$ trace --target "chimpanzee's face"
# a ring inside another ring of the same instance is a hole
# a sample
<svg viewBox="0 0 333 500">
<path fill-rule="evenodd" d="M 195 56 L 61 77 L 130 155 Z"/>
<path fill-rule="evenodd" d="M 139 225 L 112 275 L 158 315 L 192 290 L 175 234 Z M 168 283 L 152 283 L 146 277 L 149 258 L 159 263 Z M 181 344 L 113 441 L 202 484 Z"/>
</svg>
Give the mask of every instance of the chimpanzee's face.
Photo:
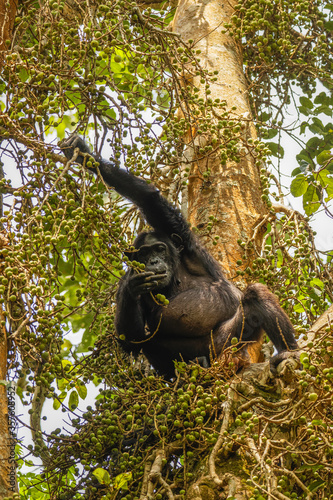
<svg viewBox="0 0 333 500">
<path fill-rule="evenodd" d="M 159 235 L 153 232 L 149 233 L 142 232 L 138 236 L 134 243 L 136 250 L 125 253 L 129 258 L 138 262 L 142 262 L 145 266 L 144 273 L 154 273 L 158 278 L 158 289 L 163 289 L 170 285 L 175 275 L 178 268 L 178 251 L 170 239 Z"/>
<path fill-rule="evenodd" d="M 175 264 L 173 261 L 172 253 L 167 243 L 159 240 L 159 238 L 153 234 L 148 233 L 145 237 L 143 244 L 139 246 L 136 252 L 133 253 L 133 259 L 137 261 L 145 264 L 145 272 L 152 272 L 157 275 L 165 274 L 165 279 L 159 282 L 161 288 L 168 286 L 171 282 L 175 269 L 174 270 Z M 172 245 L 171 240 L 169 245 Z"/>
</svg>

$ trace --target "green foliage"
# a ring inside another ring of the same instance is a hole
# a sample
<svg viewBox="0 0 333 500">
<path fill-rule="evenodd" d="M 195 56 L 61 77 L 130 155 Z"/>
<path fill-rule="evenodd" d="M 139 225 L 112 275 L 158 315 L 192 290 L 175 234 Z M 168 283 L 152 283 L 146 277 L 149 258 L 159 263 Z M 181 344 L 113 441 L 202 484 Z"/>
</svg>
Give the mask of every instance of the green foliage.
<svg viewBox="0 0 333 500">
<path fill-rule="evenodd" d="M 261 282 L 267 285 L 279 298 L 280 303 L 294 324 L 296 330 L 301 338 L 306 341 L 308 331 L 316 317 L 326 310 L 332 302 L 333 297 L 332 278 L 314 246 L 314 234 L 307 220 L 296 212 L 292 211 L 287 215 L 283 215 L 277 218 L 273 211 L 266 218 L 267 229 L 260 247 L 258 247 L 254 238 L 245 243 L 241 243 L 244 250 L 243 260 L 238 263 L 242 269 L 250 256 L 255 252 L 256 258 L 252 260 L 244 271 L 238 271 L 238 275 L 247 275 L 247 281 Z M 297 190 L 296 182 L 292 181 Z M 301 190 L 301 185 L 297 188 Z"/>
<path fill-rule="evenodd" d="M 331 150 L 333 147 L 333 123 L 328 123 L 324 124 L 318 117 L 312 116 L 311 121 L 302 123 L 302 131 L 305 132 L 307 128 L 315 135 L 310 138 L 301 152 L 296 156 L 300 166 L 291 173 L 295 178 L 291 185 L 291 193 L 295 196 L 303 196 L 303 204 L 306 214 L 310 215 L 315 212 L 323 205 L 329 214 L 328 204 L 333 198 L 333 154 Z M 321 104 L 327 100 L 322 92 L 314 101 L 319 105 L 313 110 L 316 115 L 319 108 L 321 112 L 325 112 L 326 108 Z M 332 99 L 328 99 L 331 105 L 333 103 Z"/>
<path fill-rule="evenodd" d="M 105 354 L 110 341 L 106 337 L 99 343 L 92 359 L 84 363 L 81 370 L 90 372 L 91 366 L 106 383 L 94 408 L 90 406 L 81 416 L 72 419 L 72 439 L 66 433 L 56 432 L 49 439 L 51 464 L 44 475 L 51 491 L 56 491 L 60 498 L 81 498 L 71 480 L 73 471 L 86 495 L 102 498 L 116 498 L 116 492 L 122 498 L 132 499 L 139 498 L 152 470 L 157 471 L 172 485 L 174 494 L 182 495 L 198 472 L 206 456 L 219 449 L 219 470 L 238 470 L 244 482 L 253 490 L 254 498 L 264 498 L 267 478 L 261 471 L 270 466 L 270 477 L 276 477 L 277 489 L 289 497 L 302 496 L 305 488 L 321 495 L 331 493 L 330 470 L 324 464 L 333 454 L 332 415 L 331 411 L 333 368 L 323 368 L 323 356 L 332 359 L 332 342 L 329 327 L 316 345 L 311 342 L 301 356 L 304 369 L 293 372 L 288 395 L 281 400 L 278 385 L 271 378 L 261 390 L 261 396 L 251 400 L 248 395 L 252 385 L 244 379 L 235 378 L 230 382 L 230 372 L 225 371 L 222 363 L 215 363 L 208 371 L 196 365 L 178 365 L 179 375 L 173 383 L 167 382 L 147 370 L 144 363 L 130 364 L 119 351 L 116 344 L 112 344 L 111 356 Z M 156 498 L 165 498 L 163 482 L 156 484 Z M 255 454 L 265 454 L 265 463 L 255 460 Z M 277 428 L 281 428 L 279 440 L 276 436 Z"/>
<path fill-rule="evenodd" d="M 257 128 L 262 137 L 268 141 L 267 145 L 274 157 L 280 160 L 285 156 L 281 141 L 283 132 L 296 136 L 308 130 L 312 135 L 297 156 L 301 168 L 292 171 L 292 176 L 297 176 L 291 184 L 291 192 L 295 197 L 302 196 L 305 213 L 310 216 L 323 207 L 329 216 L 333 215 L 329 206 L 332 196 L 333 184 L 330 148 L 332 147 L 332 124 L 327 122 L 327 117 L 332 117 L 332 55 L 333 51 L 332 36 L 332 7 L 329 3 L 325 4 L 318 0 L 314 1 L 301 0 L 291 3 L 287 0 L 280 1 L 274 0 L 261 1 L 253 0 L 241 0 L 235 7 L 235 13 L 225 25 L 227 32 L 237 40 L 241 40 L 244 47 L 245 74 L 253 90 L 251 96 L 255 116 L 258 116 Z M 307 121 L 300 121 L 291 127 L 288 123 L 291 103 L 298 99 L 297 92 L 298 87 L 303 94 L 299 98 L 297 114 L 307 116 Z M 318 84 L 319 80 L 328 89 L 323 92 Z M 269 141 L 276 136 L 276 142 Z"/>
<path fill-rule="evenodd" d="M 292 93 L 291 83 L 300 87 L 302 91 L 310 97 L 315 92 L 318 78 L 326 84 L 331 85 L 332 41 L 332 9 L 330 4 L 323 5 L 322 1 L 297 0 L 292 3 L 287 0 L 240 0 L 235 6 L 235 13 L 231 18 L 231 22 L 224 24 L 228 31 L 236 40 L 241 40 L 246 49 L 244 53 L 245 73 L 249 81 L 256 86 L 257 90 L 252 96 L 258 110 L 266 99 L 270 101 L 273 95 L 279 100 L 282 106 L 289 104 Z M 307 106 L 313 103 L 304 95 L 300 104 Z"/>
</svg>

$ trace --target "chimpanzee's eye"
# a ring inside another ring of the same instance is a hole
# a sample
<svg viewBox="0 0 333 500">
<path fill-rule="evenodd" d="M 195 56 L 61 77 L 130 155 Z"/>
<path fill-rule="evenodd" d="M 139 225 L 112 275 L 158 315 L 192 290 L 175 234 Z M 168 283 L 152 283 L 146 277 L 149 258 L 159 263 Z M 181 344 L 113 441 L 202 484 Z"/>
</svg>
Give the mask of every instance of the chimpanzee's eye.
<svg viewBox="0 0 333 500">
<path fill-rule="evenodd" d="M 146 249 L 141 249 L 137 252 L 136 257 L 138 260 L 142 261 L 146 260 L 148 252 L 148 249 L 144 248 Z"/>
</svg>

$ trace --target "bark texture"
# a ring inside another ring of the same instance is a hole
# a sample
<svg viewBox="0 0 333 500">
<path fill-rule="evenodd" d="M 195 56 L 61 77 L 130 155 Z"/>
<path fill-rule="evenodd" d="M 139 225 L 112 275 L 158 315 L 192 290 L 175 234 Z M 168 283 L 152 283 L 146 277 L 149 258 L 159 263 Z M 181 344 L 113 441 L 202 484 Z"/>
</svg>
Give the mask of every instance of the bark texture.
<svg viewBox="0 0 333 500">
<path fill-rule="evenodd" d="M 253 125 L 246 84 L 243 74 L 241 49 L 228 34 L 224 34 L 224 23 L 228 21 L 234 12 L 234 1 L 202 0 L 180 0 L 173 24 L 174 31 L 180 34 L 185 42 L 193 38 L 195 49 L 201 49 L 201 65 L 208 70 L 218 70 L 217 81 L 210 86 L 212 100 L 218 98 L 227 102 L 227 109 L 237 108 L 231 111 L 231 118 L 242 125 L 242 144 L 238 145 L 243 149 L 240 164 L 230 160 L 223 166 L 218 154 L 206 158 L 201 162 L 194 163 L 189 180 L 188 195 L 188 219 L 193 226 L 203 228 L 209 223 L 209 216 L 213 215 L 218 220 L 213 229 L 213 238 L 205 242 L 209 249 L 222 264 L 229 278 L 234 276 L 237 266 L 236 261 L 243 255 L 237 240 L 250 237 L 256 223 L 268 211 L 261 199 L 261 189 L 259 172 L 247 147 L 248 139 L 256 140 L 256 131 Z M 193 155 L 193 145 L 206 145 L 209 137 L 198 136 L 188 142 L 186 156 L 189 161 Z M 204 182 L 201 172 L 209 168 L 212 172 L 208 182 Z M 220 238 L 216 246 L 209 244 L 217 234 Z M 200 87 L 200 81 L 194 81 L 196 86 Z M 203 95 L 206 89 L 200 88 Z"/>
<path fill-rule="evenodd" d="M 9 475 L 10 440 L 8 421 L 8 403 L 7 399 L 6 388 L 4 385 L 0 385 L 0 499 L 8 496 L 10 492 Z M 0 380 L 3 381 L 7 379 L 7 338 L 5 326 L 1 326 L 0 333 Z M 6 239 L 2 237 L 0 239 L 0 249 L 6 244 Z M 0 321 L 5 319 L 0 308 Z"/>
<path fill-rule="evenodd" d="M 9 492 L 9 483 L 8 479 L 9 473 L 9 442 L 8 419 L 8 410 L 6 392 L 5 386 L 1 385 L 0 388 L 0 498 L 7 496 Z M 0 379 L 3 380 L 6 378 L 7 354 L 6 345 L 6 338 L 4 328 L 1 329 L 0 348 Z"/>
<path fill-rule="evenodd" d="M 6 42 L 7 40 L 11 41 L 15 17 L 17 9 L 17 1 L 13 0 L 7 2 L 4 0 L 0 0 L 0 30 L 1 28 L 0 37 L 0 68 L 1 70 L 4 63 L 5 53 L 8 47 L 7 48 Z"/>
</svg>

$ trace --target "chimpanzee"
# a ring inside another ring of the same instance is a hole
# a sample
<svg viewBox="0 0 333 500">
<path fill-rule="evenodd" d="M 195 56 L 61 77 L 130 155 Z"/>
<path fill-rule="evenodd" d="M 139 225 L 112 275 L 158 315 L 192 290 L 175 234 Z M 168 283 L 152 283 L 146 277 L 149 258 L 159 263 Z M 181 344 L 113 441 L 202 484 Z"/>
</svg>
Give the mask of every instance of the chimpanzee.
<svg viewBox="0 0 333 500">
<path fill-rule="evenodd" d="M 205 366 L 229 347 L 233 338 L 237 338 L 240 355 L 238 368 L 248 363 L 247 346 L 261 339 L 264 330 L 275 345 L 278 353 L 270 360 L 273 371 L 279 363 L 290 355 L 295 355 L 298 348 L 291 322 L 279 305 L 275 296 L 262 284 L 251 284 L 243 293 L 226 279 L 219 264 L 198 241 L 191 231 L 187 222 L 179 211 L 168 202 L 154 186 L 118 167 L 111 162 L 96 158 L 82 139 L 73 134 L 59 145 L 68 160 L 73 158 L 75 147 L 81 152 L 75 161 L 85 166 L 89 159 L 99 163 L 98 169 L 106 183 L 139 207 L 153 231 L 140 233 L 134 241 L 134 251 L 129 253 L 130 259 L 145 264 L 145 271 L 139 272 L 130 269 L 120 283 L 117 295 L 116 330 L 124 340 L 123 346 L 127 352 L 138 353 L 141 349 L 156 371 L 170 379 L 174 374 L 174 360 L 198 360 Z M 164 295 L 169 303 L 163 306 L 157 298 L 156 294 Z M 97 172 L 90 164 L 88 169 Z"/>
</svg>

